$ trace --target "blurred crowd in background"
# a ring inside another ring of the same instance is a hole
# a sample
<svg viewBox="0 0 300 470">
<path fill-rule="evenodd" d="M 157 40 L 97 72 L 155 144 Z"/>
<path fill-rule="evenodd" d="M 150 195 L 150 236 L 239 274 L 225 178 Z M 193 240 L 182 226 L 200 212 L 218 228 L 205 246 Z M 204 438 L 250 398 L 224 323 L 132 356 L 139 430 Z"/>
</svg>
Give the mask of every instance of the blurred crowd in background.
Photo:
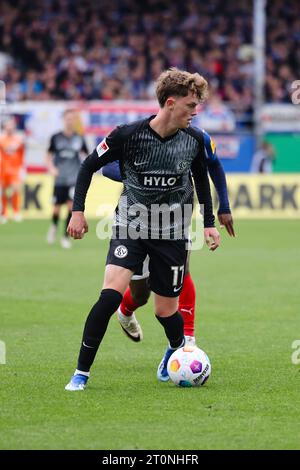
<svg viewBox="0 0 300 470">
<path fill-rule="evenodd" d="M 200 73 L 208 79 L 214 95 L 231 104 L 234 110 L 251 111 L 253 103 L 253 77 L 254 73 L 252 40 L 253 2 L 241 2 L 237 0 L 212 0 L 208 2 L 200 0 L 142 0 L 42 0 L 2 0 L 0 4 L 0 79 L 6 82 L 6 97 L 8 102 L 23 100 L 78 100 L 153 99 L 155 80 L 162 70 L 172 66 Z M 267 20 L 266 97 L 268 102 L 290 102 L 290 83 L 300 77 L 300 0 L 271 0 L 267 7 Z"/>
</svg>

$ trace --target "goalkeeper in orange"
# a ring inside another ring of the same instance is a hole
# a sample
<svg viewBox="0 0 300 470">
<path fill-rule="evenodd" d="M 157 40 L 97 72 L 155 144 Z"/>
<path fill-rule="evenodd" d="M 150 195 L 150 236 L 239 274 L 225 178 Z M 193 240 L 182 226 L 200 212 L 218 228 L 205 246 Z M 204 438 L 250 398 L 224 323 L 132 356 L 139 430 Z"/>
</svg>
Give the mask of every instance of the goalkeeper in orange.
<svg viewBox="0 0 300 470">
<path fill-rule="evenodd" d="M 0 181 L 2 198 L 1 219 L 1 223 L 6 223 L 8 219 L 8 203 L 11 204 L 13 212 L 13 220 L 17 221 L 21 221 L 22 219 L 20 211 L 20 192 L 22 179 L 22 175 L 24 167 L 24 141 L 23 139 L 16 130 L 16 122 L 14 117 L 10 117 L 3 123 L 3 131 L 0 136 Z"/>
</svg>

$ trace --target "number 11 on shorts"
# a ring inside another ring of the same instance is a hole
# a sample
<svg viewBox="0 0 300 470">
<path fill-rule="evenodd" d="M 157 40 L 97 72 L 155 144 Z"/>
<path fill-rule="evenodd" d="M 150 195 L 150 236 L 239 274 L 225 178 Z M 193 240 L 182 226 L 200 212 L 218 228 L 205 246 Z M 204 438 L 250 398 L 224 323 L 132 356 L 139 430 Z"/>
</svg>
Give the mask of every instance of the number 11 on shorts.
<svg viewBox="0 0 300 470">
<path fill-rule="evenodd" d="M 180 289 L 183 283 L 184 271 L 184 265 L 180 266 L 172 266 L 171 269 L 173 272 L 173 281 L 174 293 L 175 291 Z M 180 281 L 178 284 L 179 279 L 180 277 Z"/>
</svg>

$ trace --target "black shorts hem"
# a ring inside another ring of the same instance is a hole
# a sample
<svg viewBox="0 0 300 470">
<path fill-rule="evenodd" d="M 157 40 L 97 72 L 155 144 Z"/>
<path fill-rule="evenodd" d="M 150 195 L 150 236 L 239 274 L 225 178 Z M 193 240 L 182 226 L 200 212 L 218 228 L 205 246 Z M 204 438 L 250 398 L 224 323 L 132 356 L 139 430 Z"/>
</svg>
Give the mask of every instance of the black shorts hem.
<svg viewBox="0 0 300 470">
<path fill-rule="evenodd" d="M 114 261 L 113 262 L 109 261 L 106 261 L 105 266 L 111 265 L 121 267 L 125 269 L 127 269 L 133 272 L 133 274 L 135 273 L 135 269 L 137 268 L 133 267 L 123 266 L 125 265 Z"/>
<path fill-rule="evenodd" d="M 159 295 L 163 297 L 167 297 L 172 298 L 179 297 L 182 290 L 182 287 L 178 292 L 174 293 L 170 293 L 170 291 L 168 291 L 168 293 L 160 291 L 161 292 L 157 291 L 160 290 L 152 287 L 151 286 L 151 281 L 149 286 L 151 291 L 155 294 Z"/>
<path fill-rule="evenodd" d="M 53 195 L 53 204 L 56 205 L 61 205 L 66 203 L 70 201 L 71 202 L 73 201 L 74 185 L 56 185 L 54 186 Z"/>
</svg>

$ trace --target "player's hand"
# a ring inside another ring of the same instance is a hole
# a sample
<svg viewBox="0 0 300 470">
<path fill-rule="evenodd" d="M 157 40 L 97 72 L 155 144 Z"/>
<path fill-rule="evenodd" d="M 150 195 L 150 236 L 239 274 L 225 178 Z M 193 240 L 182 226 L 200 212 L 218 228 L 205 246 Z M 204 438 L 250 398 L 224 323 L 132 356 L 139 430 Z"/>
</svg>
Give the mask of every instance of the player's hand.
<svg viewBox="0 0 300 470">
<path fill-rule="evenodd" d="M 218 214 L 218 218 L 220 225 L 221 229 L 225 227 L 228 233 L 231 237 L 235 237 L 235 233 L 233 225 L 233 219 L 231 214 L 229 213 L 225 214 Z"/>
<path fill-rule="evenodd" d="M 23 167 L 20 169 L 19 176 L 20 182 L 23 183 L 25 181 L 26 177 L 27 174 L 26 169 L 27 168 Z"/>
<path fill-rule="evenodd" d="M 204 230 L 204 234 L 206 243 L 211 251 L 215 251 L 218 247 L 220 244 L 220 235 L 218 231 L 215 227 L 211 227 L 209 228 L 205 228 Z"/>
<path fill-rule="evenodd" d="M 82 239 L 84 235 L 84 234 L 88 232 L 88 225 L 83 212 L 79 211 L 72 212 L 72 216 L 68 226 L 67 231 L 70 236 L 75 239 Z"/>
<path fill-rule="evenodd" d="M 53 166 L 54 167 L 49 168 L 51 169 L 49 170 L 51 175 L 55 177 L 57 177 L 59 174 L 59 172 L 57 168 Z"/>
</svg>

